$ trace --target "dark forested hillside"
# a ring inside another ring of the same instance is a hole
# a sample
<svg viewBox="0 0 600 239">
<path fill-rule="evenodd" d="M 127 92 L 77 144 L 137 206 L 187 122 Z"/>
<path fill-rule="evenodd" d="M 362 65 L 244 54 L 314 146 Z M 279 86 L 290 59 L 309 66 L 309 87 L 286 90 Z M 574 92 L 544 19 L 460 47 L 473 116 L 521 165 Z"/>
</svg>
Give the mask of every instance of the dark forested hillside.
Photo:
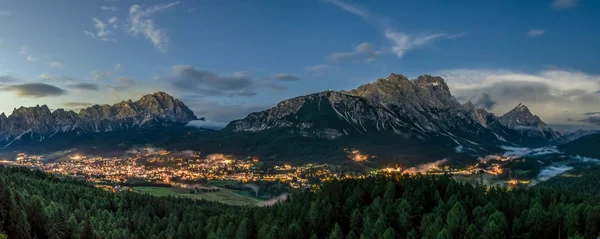
<svg viewBox="0 0 600 239">
<path fill-rule="evenodd" d="M 551 187 L 555 189 L 567 192 L 586 194 L 596 196 L 600 196 L 600 187 L 597 185 L 600 185 L 600 167 L 593 167 L 591 168 L 577 169 L 561 175 L 561 176 L 553 178 L 536 186 L 539 187 Z"/>
<path fill-rule="evenodd" d="M 327 183 L 317 192 L 294 192 L 286 202 L 269 207 L 238 207 L 209 202 L 165 197 L 160 198 L 128 192 L 110 193 L 72 179 L 59 178 L 42 172 L 19 168 L 0 168 L 0 233 L 12 238 L 597 238 L 600 234 L 600 205 L 596 197 L 564 192 L 548 187 L 508 191 L 504 189 L 458 183 L 445 176 L 421 176 L 375 177 L 359 180 L 348 180 Z"/>
<path fill-rule="evenodd" d="M 593 134 L 582 137 L 563 145 L 560 145 L 559 148 L 571 154 L 576 155 L 584 156 L 585 157 L 600 158 L 600 151 L 596 150 L 597 145 L 600 145 L 600 134 Z"/>
</svg>

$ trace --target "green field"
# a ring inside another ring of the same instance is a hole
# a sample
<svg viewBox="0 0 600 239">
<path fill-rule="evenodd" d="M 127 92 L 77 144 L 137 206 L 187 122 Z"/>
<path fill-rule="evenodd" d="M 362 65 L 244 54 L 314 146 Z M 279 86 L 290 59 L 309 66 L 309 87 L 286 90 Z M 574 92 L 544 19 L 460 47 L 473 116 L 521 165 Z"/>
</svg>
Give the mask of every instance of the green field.
<svg viewBox="0 0 600 239">
<path fill-rule="evenodd" d="M 171 196 L 182 197 L 200 200 L 203 199 L 210 201 L 217 201 L 225 204 L 236 205 L 257 205 L 261 200 L 251 197 L 248 193 L 222 188 L 218 191 L 214 192 L 199 193 L 191 194 L 189 189 L 172 187 L 171 188 L 163 187 L 141 186 L 139 187 L 134 187 L 134 191 L 139 193 L 148 194 L 155 196 Z"/>
<path fill-rule="evenodd" d="M 240 181 L 223 180 L 208 180 L 208 183 L 207 181 L 206 186 L 215 186 L 220 187 L 228 185 L 232 185 L 237 183 Z"/>
</svg>

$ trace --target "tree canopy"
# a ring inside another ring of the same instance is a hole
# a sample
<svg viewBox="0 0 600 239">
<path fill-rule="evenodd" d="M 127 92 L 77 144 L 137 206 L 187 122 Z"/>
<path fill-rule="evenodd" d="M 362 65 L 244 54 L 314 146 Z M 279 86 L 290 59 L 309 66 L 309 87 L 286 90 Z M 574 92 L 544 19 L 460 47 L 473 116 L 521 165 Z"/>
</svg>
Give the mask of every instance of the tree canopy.
<svg viewBox="0 0 600 239">
<path fill-rule="evenodd" d="M 597 196 L 569 192 L 551 187 L 539 187 L 511 190 L 501 188 L 459 183 L 447 176 L 401 175 L 390 177 L 374 177 L 327 182 L 318 192 L 300 191 L 292 193 L 287 201 L 268 207 L 231 206 L 218 203 L 171 197 L 157 197 L 128 192 L 112 193 L 94 187 L 88 183 L 69 178 L 62 178 L 42 172 L 21 168 L 0 168 L 0 237 L 18 238 L 375 238 L 597 238 L 600 234 L 600 206 Z"/>
</svg>

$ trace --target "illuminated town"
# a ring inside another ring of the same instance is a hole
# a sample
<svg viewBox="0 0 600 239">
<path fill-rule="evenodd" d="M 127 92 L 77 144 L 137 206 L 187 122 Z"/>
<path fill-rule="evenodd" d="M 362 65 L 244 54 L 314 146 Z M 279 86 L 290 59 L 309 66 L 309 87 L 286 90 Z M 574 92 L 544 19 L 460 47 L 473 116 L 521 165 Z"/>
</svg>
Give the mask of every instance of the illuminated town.
<svg viewBox="0 0 600 239">
<path fill-rule="evenodd" d="M 460 169 L 445 165 L 446 159 L 409 168 L 398 166 L 381 168 L 367 173 L 344 172 L 337 167 L 326 164 L 315 165 L 311 164 L 301 165 L 282 164 L 265 167 L 256 156 L 243 159 L 237 159 L 232 156 L 220 154 L 203 155 L 197 152 L 171 152 L 164 150 L 143 149 L 121 157 L 111 157 L 89 156 L 81 154 L 68 154 L 60 159 L 52 161 L 46 159 L 42 156 L 19 153 L 14 160 L 1 159 L 0 164 L 36 168 L 51 173 L 83 178 L 97 185 L 111 185 L 120 184 L 133 179 L 138 179 L 146 182 L 162 184 L 183 185 L 190 183 L 205 182 L 209 180 L 217 180 L 247 182 L 267 181 L 283 183 L 287 184 L 293 188 L 317 188 L 319 183 L 335 179 L 360 178 L 370 175 L 389 174 L 419 173 L 438 174 L 463 175 L 489 174 L 497 176 L 503 173 L 503 163 L 511 161 L 510 157 L 489 157 L 485 159 L 480 159 L 477 164 Z M 354 149 L 346 151 L 350 160 L 357 164 L 363 163 L 374 157 Z M 505 183 L 511 185 L 527 183 L 528 182 L 511 179 Z"/>
<path fill-rule="evenodd" d="M 172 184 L 184 182 L 196 183 L 211 180 L 238 181 L 243 182 L 266 181 L 275 181 L 288 184 L 294 188 L 310 188 L 315 184 L 308 181 L 324 181 L 341 178 L 341 174 L 331 172 L 328 164 L 316 165 L 309 164 L 301 166 L 294 166 L 286 164 L 269 167 L 261 167 L 261 163 L 255 156 L 244 159 L 236 159 L 231 156 L 219 154 L 212 154 L 203 156 L 199 153 L 172 153 L 165 150 L 149 151 L 125 157 L 110 157 L 88 156 L 80 154 L 74 154 L 52 162 L 48 161 L 42 156 L 19 153 L 14 160 L 1 159 L 0 164 L 27 167 L 40 169 L 46 172 L 84 178 L 88 181 L 98 184 L 108 184 L 121 183 L 131 179 L 139 179 L 149 182 L 164 184 Z"/>
</svg>

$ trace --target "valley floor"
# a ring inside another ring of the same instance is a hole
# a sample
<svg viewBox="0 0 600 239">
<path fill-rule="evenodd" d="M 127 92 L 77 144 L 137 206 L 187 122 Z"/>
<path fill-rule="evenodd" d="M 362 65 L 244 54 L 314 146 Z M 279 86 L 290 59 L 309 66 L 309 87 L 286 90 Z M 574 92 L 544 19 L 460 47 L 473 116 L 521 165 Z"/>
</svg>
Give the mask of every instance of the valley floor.
<svg viewBox="0 0 600 239">
<path fill-rule="evenodd" d="M 231 205 L 250 205 L 254 206 L 264 201 L 251 196 L 248 191 L 238 191 L 224 188 L 220 188 L 216 191 L 212 192 L 189 193 L 191 189 L 172 187 L 170 187 L 138 186 L 140 187 L 133 187 L 134 192 L 156 196 L 169 196 L 187 198 L 198 200 L 202 200 L 213 201 Z"/>
</svg>

